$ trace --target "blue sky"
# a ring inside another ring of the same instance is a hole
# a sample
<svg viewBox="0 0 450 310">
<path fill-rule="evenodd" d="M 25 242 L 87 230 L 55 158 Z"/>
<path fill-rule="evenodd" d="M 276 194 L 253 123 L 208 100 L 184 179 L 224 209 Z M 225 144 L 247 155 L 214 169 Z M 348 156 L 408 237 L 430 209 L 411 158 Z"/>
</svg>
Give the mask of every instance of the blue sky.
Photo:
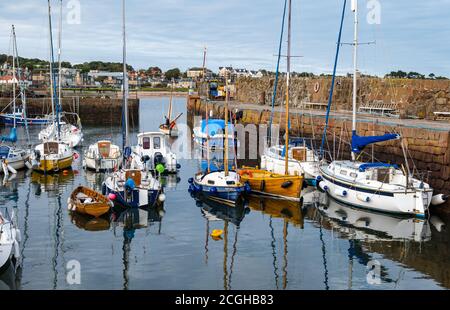
<svg viewBox="0 0 450 310">
<path fill-rule="evenodd" d="M 229 65 L 251 69 L 263 68 L 274 70 L 283 6 L 283 0 L 127 0 L 128 62 L 136 68 L 146 68 L 155 64 L 166 70 L 173 67 L 187 68 L 201 65 L 204 45 L 208 47 L 208 67 L 216 71 L 219 66 Z M 360 47 L 360 68 L 362 72 L 380 75 L 393 70 L 417 71 L 426 74 L 432 72 L 438 75 L 450 76 L 450 0 L 409 1 L 405 0 L 378 0 L 381 5 L 381 24 L 372 26 L 366 22 L 367 0 L 360 0 L 360 38 L 362 42 L 376 41 L 375 45 Z M 341 9 L 343 0 L 293 0 L 293 54 L 304 56 L 293 60 L 293 70 L 320 73 L 331 73 Z M 81 24 L 63 24 L 63 59 L 75 63 L 94 60 L 121 61 L 121 0 L 78 0 L 81 5 Z M 47 0 L 4 1 L 0 1 L 0 53 L 8 53 L 10 46 L 10 25 L 15 23 L 20 55 L 26 57 L 48 58 Z M 339 66 L 339 73 L 343 74 L 351 70 L 352 47 L 343 46 Z M 343 41 L 350 42 L 353 35 L 351 10 L 347 8 Z M 57 25 L 57 0 L 52 0 L 55 26 Z M 64 0 L 64 4 L 77 0 Z"/>
</svg>

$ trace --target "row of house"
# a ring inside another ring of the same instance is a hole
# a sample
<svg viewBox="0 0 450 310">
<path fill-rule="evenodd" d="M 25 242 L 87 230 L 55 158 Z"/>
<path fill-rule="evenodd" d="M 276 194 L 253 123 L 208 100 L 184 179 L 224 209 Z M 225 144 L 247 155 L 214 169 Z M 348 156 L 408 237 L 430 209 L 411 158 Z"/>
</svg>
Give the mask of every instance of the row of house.
<svg viewBox="0 0 450 310">
<path fill-rule="evenodd" d="M 262 72 L 260 71 L 256 71 L 244 69 L 236 69 L 230 66 L 231 67 L 219 67 L 219 76 L 222 77 L 231 77 L 231 79 L 234 79 L 242 77 L 259 78 L 263 77 L 264 76 Z"/>
<path fill-rule="evenodd" d="M 61 73 L 61 85 L 67 88 L 84 87 L 121 87 L 122 83 L 122 72 L 111 72 L 92 70 L 87 73 L 82 73 L 80 70 L 72 68 L 62 68 Z M 227 77 L 234 80 L 240 77 L 248 77 L 259 78 L 264 75 L 259 71 L 253 71 L 245 69 L 235 69 L 231 67 L 220 67 L 216 75 L 211 69 L 195 67 L 187 70 L 183 77 L 176 80 L 173 84 L 175 88 L 192 88 L 197 80 L 204 77 L 209 80 L 218 77 L 223 78 Z M 36 88 L 48 87 L 50 76 L 48 68 L 44 68 L 32 70 L 25 69 L 21 72 L 19 77 L 14 78 L 10 68 L 2 67 L 0 70 L 0 85 L 7 85 L 18 84 L 19 80 L 22 84 Z M 129 86 L 138 88 L 142 86 L 158 87 L 162 85 L 171 84 L 171 81 L 167 81 L 162 73 L 160 76 L 152 76 L 147 72 L 142 70 L 140 71 L 134 71 L 129 73 Z"/>
</svg>

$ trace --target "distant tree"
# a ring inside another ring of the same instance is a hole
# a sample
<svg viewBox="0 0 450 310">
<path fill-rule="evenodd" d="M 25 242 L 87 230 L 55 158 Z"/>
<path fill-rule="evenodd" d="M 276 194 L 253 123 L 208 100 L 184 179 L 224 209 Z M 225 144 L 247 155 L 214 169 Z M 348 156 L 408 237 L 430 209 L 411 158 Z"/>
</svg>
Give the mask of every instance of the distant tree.
<svg viewBox="0 0 450 310">
<path fill-rule="evenodd" d="M 385 78 L 406 78 L 408 77 L 408 73 L 407 73 L 403 71 L 399 70 L 400 71 L 393 71 L 386 75 L 385 74 Z"/>
<path fill-rule="evenodd" d="M 181 72 L 179 68 L 173 68 L 175 69 L 171 69 L 165 72 L 165 77 L 167 80 L 178 79 L 180 78 L 181 74 Z"/>
<path fill-rule="evenodd" d="M 430 73 L 428 76 L 429 79 L 435 79 L 435 77 L 436 77 L 434 73 Z"/>
<path fill-rule="evenodd" d="M 417 72 L 409 72 L 407 76 L 408 79 L 424 79 L 425 77 L 426 76 Z"/>
<path fill-rule="evenodd" d="M 155 67 L 156 66 L 152 67 L 149 67 L 147 71 L 147 73 L 150 77 L 154 78 L 157 77 L 161 77 L 162 73 L 162 71 L 159 67 Z"/>
</svg>

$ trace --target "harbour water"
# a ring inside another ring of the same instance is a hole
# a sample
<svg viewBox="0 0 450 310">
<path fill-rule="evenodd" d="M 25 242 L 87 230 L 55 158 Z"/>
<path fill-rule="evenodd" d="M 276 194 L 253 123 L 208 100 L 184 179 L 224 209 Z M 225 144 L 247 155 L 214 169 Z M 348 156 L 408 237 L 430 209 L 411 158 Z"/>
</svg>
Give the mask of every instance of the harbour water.
<svg viewBox="0 0 450 310">
<path fill-rule="evenodd" d="M 14 277 L 11 269 L 3 270 L 0 276 L 0 288 L 39 289 L 367 289 L 450 289 L 450 236 L 447 219 L 434 217 L 426 221 L 375 214 L 349 208 L 328 200 L 318 193 L 310 192 L 302 205 L 265 200 L 252 199 L 249 204 L 234 209 L 197 203 L 188 193 L 188 181 L 200 168 L 199 160 L 181 159 L 180 176 L 167 180 L 165 209 L 157 210 L 142 210 L 135 214 L 114 214 L 112 219 L 107 218 L 95 220 L 69 214 L 67 207 L 67 199 L 73 189 L 80 184 L 99 188 L 104 175 L 82 171 L 82 147 L 72 172 L 53 176 L 44 176 L 21 171 L 14 179 L 5 181 L 0 188 L 0 205 L 16 211 L 22 236 L 21 249 L 23 266 Z M 139 131 L 156 131 L 167 109 L 168 97 L 141 99 Z M 111 138 L 120 145 L 120 127 L 84 127 L 84 147 L 100 139 Z M 174 114 L 184 112 L 181 123 L 186 121 L 186 99 L 174 98 Z M 76 261 L 80 264 L 80 284 L 72 284 L 67 279 Z M 215 229 L 223 229 L 222 239 L 214 240 L 209 234 Z M 33 129 L 30 136 L 37 137 L 37 129 Z M 133 139 L 138 130 L 134 128 Z"/>
</svg>

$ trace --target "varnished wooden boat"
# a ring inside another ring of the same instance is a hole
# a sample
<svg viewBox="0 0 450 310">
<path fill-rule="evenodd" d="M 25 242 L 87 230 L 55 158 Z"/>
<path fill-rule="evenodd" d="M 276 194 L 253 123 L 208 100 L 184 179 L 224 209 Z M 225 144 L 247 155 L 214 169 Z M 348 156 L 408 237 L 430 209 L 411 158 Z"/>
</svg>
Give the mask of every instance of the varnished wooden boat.
<svg viewBox="0 0 450 310">
<path fill-rule="evenodd" d="M 304 178 L 303 176 L 294 176 L 277 174 L 266 171 L 253 168 L 243 168 L 238 171 L 242 183 L 249 183 L 252 193 L 263 195 L 275 198 L 296 201 L 300 201 Z"/>
<path fill-rule="evenodd" d="M 82 186 L 79 186 L 73 191 L 68 200 L 68 209 L 71 211 L 76 212 L 81 214 L 85 214 L 97 217 L 101 216 L 107 213 L 110 209 L 112 205 L 108 198 L 93 190 Z"/>
</svg>

